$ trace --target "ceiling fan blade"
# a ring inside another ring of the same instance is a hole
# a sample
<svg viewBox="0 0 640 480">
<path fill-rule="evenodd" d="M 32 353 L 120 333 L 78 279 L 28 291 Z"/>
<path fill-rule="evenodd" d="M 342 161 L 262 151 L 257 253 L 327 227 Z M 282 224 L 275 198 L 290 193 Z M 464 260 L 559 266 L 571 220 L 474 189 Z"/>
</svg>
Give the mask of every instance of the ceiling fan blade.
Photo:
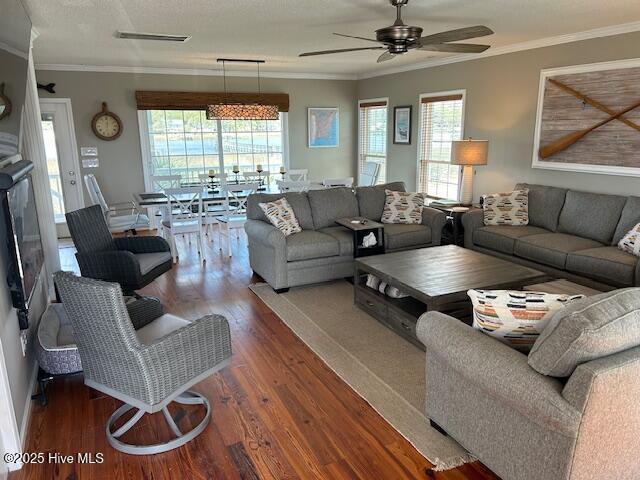
<svg viewBox="0 0 640 480">
<path fill-rule="evenodd" d="M 390 52 L 386 51 L 378 57 L 377 62 L 377 63 L 381 63 L 385 61 L 392 60 L 396 55 Z"/>
<path fill-rule="evenodd" d="M 352 38 L 356 39 L 363 40 L 371 42 L 380 43 L 384 43 L 382 42 L 377 41 L 379 40 L 362 37 L 349 35 L 337 33 L 333 33 L 334 35 L 348 38 Z"/>
<path fill-rule="evenodd" d="M 423 46 L 429 44 L 437 44 L 462 40 L 480 37 L 493 34 L 494 32 L 489 28 L 485 26 L 474 26 L 447 31 L 419 38 L 419 43 Z"/>
<path fill-rule="evenodd" d="M 418 50 L 427 51 L 445 52 L 462 53 L 480 53 L 486 50 L 491 47 L 489 45 L 471 44 L 465 44 L 445 43 L 443 44 L 428 44 L 418 48 Z"/>
<path fill-rule="evenodd" d="M 330 50 L 310 52 L 307 52 L 299 54 L 299 57 L 313 56 L 330 54 L 348 52 L 356 51 L 371 50 L 378 50 L 386 48 L 381 46 L 379 47 L 372 47 L 352 48 L 344 49 Z"/>
</svg>

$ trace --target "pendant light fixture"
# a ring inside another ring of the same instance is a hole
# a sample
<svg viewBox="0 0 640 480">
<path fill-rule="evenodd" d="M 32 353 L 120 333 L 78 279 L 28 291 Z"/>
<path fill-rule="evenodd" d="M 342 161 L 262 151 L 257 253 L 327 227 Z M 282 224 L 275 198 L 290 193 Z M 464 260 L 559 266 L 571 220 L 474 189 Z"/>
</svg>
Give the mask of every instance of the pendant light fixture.
<svg viewBox="0 0 640 480">
<path fill-rule="evenodd" d="M 258 103 L 248 103 L 226 102 L 225 103 L 208 105 L 206 113 L 207 119 L 212 120 L 226 120 L 230 119 L 249 120 L 276 120 L 280 117 L 277 105 L 266 105 Z M 260 65 L 264 60 L 217 59 L 217 61 L 223 63 L 223 80 L 225 97 L 227 96 L 226 77 L 226 62 L 234 62 L 255 63 L 257 66 L 258 96 L 261 92 L 260 75 Z"/>
</svg>

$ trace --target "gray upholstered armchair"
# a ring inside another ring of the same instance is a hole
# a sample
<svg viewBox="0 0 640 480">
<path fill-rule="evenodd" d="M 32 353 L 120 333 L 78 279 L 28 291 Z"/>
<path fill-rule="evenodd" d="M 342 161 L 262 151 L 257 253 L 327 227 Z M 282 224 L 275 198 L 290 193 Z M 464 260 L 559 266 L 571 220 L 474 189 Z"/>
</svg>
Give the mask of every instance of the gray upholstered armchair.
<svg viewBox="0 0 640 480">
<path fill-rule="evenodd" d="M 77 251 L 76 256 L 82 275 L 86 277 L 115 282 L 119 283 L 127 295 L 145 286 L 172 267 L 172 262 L 169 244 L 162 238 L 158 236 L 123 237 L 113 238 L 100 207 L 96 205 L 70 212 L 65 215 L 72 238 Z"/>
<path fill-rule="evenodd" d="M 576 301 L 553 317 L 527 356 L 452 317 L 436 312 L 427 313 L 418 321 L 417 334 L 426 347 L 426 413 L 433 425 L 450 435 L 504 480 L 541 480 L 640 479 L 640 456 L 637 451 L 640 431 L 640 288 L 616 291 Z"/>
<path fill-rule="evenodd" d="M 202 394 L 187 390 L 228 364 L 231 354 L 231 343 L 229 326 L 225 318 L 219 315 L 207 315 L 195 321 L 190 321 L 165 313 L 154 304 L 149 307 L 158 317 L 136 330 L 128 313 L 119 285 L 75 276 L 67 272 L 57 272 L 54 279 L 65 310 L 72 323 L 84 371 L 84 384 L 125 402 L 111 416 L 107 423 L 108 442 L 115 448 L 128 454 L 153 454 L 170 450 L 186 443 L 202 432 L 209 422 L 211 414 L 208 400 Z M 175 438 L 167 442 L 149 445 L 137 445 L 120 440 L 146 413 L 159 412 L 163 414 Z M 166 407 L 173 401 L 177 403 L 206 406 L 206 413 L 202 421 L 187 433 L 183 433 Z M 112 431 L 113 425 L 131 409 L 137 409 L 136 413 L 120 427 Z"/>
</svg>

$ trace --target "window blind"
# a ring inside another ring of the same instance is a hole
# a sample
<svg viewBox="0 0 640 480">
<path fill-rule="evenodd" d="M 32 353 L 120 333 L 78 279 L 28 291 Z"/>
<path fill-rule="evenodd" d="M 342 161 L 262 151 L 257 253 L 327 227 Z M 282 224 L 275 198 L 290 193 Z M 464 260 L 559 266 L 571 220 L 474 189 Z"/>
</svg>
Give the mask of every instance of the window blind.
<svg viewBox="0 0 640 480">
<path fill-rule="evenodd" d="M 420 108 L 420 140 L 418 166 L 418 190 L 432 196 L 450 199 L 458 200 L 459 190 L 459 168 L 450 164 L 451 148 L 451 141 L 460 140 L 462 135 L 462 123 L 463 97 L 460 93 L 453 95 L 437 95 L 422 98 Z"/>
<path fill-rule="evenodd" d="M 358 161 L 359 181 L 358 183 L 363 185 L 368 183 L 381 184 L 386 182 L 386 154 L 387 132 L 387 101 L 375 101 L 359 103 L 359 157 Z"/>
</svg>

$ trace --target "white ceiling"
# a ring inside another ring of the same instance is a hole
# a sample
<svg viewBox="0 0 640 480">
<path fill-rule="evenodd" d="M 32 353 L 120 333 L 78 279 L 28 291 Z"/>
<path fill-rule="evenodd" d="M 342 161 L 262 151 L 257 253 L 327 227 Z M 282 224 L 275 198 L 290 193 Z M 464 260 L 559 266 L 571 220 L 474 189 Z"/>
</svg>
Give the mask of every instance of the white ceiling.
<svg viewBox="0 0 640 480">
<path fill-rule="evenodd" d="M 395 11 L 386 0 L 29 0 L 23 0 L 40 35 L 33 48 L 36 64 L 84 65 L 119 67 L 146 67 L 196 69 L 218 69 L 216 57 L 259 58 L 268 60 L 262 71 L 360 76 L 452 55 L 414 51 L 383 64 L 376 64 L 377 51 L 345 53 L 321 57 L 297 58 L 303 51 L 372 46 L 368 42 L 333 36 L 332 31 L 371 38 L 375 29 L 390 25 L 395 20 Z M 403 12 L 405 23 L 423 27 L 425 35 L 451 29 L 480 24 L 489 25 L 497 34 L 475 41 L 500 47 L 633 22 L 640 22 L 640 0 L 411 0 Z M 161 42 L 122 40 L 114 37 L 117 30 L 156 33 L 188 34 L 194 37 L 185 44 Z"/>
</svg>

